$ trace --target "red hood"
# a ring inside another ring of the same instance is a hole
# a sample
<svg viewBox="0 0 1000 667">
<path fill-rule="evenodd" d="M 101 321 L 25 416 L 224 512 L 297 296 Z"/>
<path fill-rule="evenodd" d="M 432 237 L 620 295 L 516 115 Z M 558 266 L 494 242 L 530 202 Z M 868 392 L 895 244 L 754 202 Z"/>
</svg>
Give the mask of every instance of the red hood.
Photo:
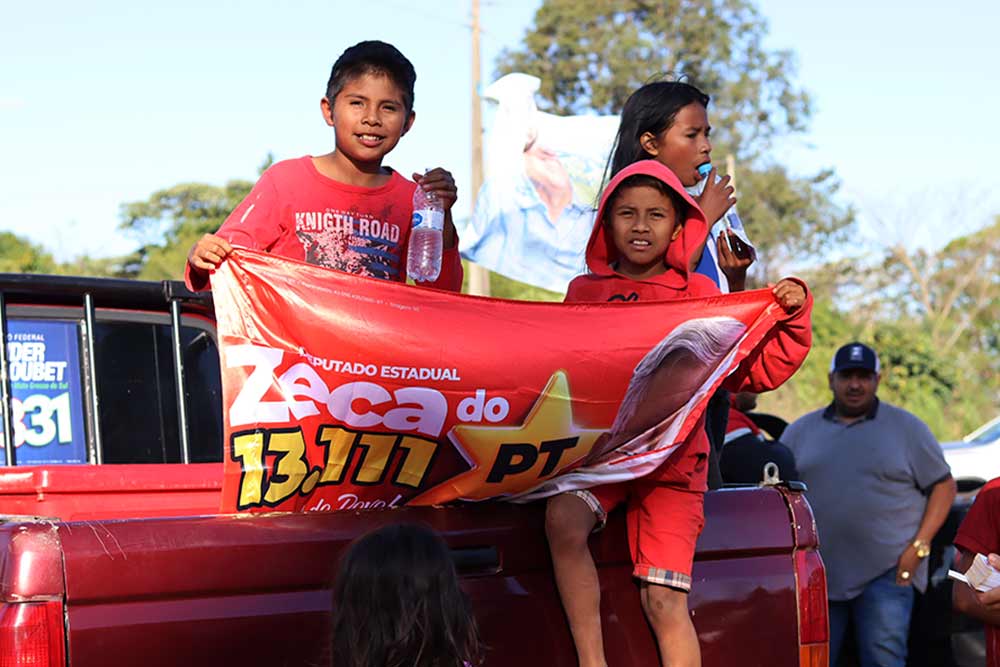
<svg viewBox="0 0 1000 667">
<path fill-rule="evenodd" d="M 669 168 L 654 160 L 643 160 L 628 166 L 617 174 L 603 191 L 593 230 L 586 249 L 586 261 L 590 273 L 601 276 L 619 276 L 610 265 L 618 258 L 618 252 L 606 230 L 604 219 L 605 210 L 609 198 L 622 181 L 632 175 L 641 174 L 656 178 L 675 191 L 688 205 L 686 211 L 682 212 L 683 227 L 680 235 L 669 244 L 665 258 L 668 268 L 667 272 L 644 281 L 665 284 L 676 289 L 682 289 L 687 285 L 689 270 L 696 253 L 700 253 L 709 230 L 703 213 L 697 204 L 685 190 L 678 178 Z"/>
</svg>

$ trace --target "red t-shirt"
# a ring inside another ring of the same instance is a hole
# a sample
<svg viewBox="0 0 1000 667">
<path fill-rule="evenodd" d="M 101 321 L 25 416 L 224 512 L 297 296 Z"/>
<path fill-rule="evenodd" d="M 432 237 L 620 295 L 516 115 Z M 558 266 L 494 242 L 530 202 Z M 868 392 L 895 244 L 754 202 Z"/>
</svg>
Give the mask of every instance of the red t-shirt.
<svg viewBox="0 0 1000 667">
<path fill-rule="evenodd" d="M 991 553 L 1000 553 L 1000 477 L 985 485 L 979 492 L 975 501 L 969 510 L 960 527 L 954 540 L 955 545 L 962 550 L 973 554 L 980 553 L 987 555 Z M 987 667 L 1000 667 L 1000 627 L 993 625 L 985 625 Z"/>
<path fill-rule="evenodd" d="M 330 179 L 317 170 L 310 155 L 301 158 L 278 162 L 265 171 L 250 193 L 228 217 L 216 233 L 234 245 L 259 250 L 358 275 L 404 282 L 412 212 L 412 198 L 416 185 L 394 171 L 385 185 L 373 188 L 353 186 Z M 441 275 L 430 287 L 459 291 L 462 283 L 462 269 L 457 246 L 443 252 Z M 188 264 L 185 275 L 188 286 L 195 290 L 206 289 L 207 281 L 192 273 Z"/>
</svg>

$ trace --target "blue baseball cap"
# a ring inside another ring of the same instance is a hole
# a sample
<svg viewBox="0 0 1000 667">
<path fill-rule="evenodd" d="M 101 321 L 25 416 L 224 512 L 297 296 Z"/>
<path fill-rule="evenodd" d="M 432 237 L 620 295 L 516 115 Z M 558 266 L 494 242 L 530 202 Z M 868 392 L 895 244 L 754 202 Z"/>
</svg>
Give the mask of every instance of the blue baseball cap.
<svg viewBox="0 0 1000 667">
<path fill-rule="evenodd" d="M 830 372 L 833 373 L 849 369 L 858 368 L 865 369 L 877 374 L 880 372 L 880 362 L 877 353 L 871 348 L 859 342 L 855 342 L 845 345 L 837 350 L 831 361 Z"/>
</svg>

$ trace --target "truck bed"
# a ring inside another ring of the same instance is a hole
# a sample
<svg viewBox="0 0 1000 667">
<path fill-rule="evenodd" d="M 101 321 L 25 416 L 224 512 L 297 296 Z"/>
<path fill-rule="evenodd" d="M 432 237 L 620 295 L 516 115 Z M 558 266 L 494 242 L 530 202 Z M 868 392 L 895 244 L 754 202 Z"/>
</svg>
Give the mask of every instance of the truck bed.
<svg viewBox="0 0 1000 667">
<path fill-rule="evenodd" d="M 65 603 L 67 663 L 79 667 L 113 664 L 149 667 L 182 665 L 330 665 L 331 589 L 339 555 L 354 537 L 389 521 L 423 521 L 439 531 L 450 545 L 488 647 L 487 666 L 575 665 L 575 655 L 555 586 L 543 530 L 544 505 L 487 504 L 446 507 L 307 514 L 235 515 L 131 520 L 7 522 L 1 529 L 8 538 L 0 575 L 6 603 L 61 596 Z M 739 664 L 748 666 L 800 665 L 799 619 L 801 608 L 796 560 L 809 551 L 818 559 L 812 520 L 801 494 L 778 488 L 711 491 L 706 497 L 706 527 L 698 543 L 691 607 L 706 667 Z M 628 555 L 623 514 L 613 513 L 606 529 L 592 538 L 592 548 L 599 565 L 607 651 L 617 667 L 658 664 L 655 646 L 642 613 Z M 26 553 L 50 569 L 63 568 L 62 577 L 41 577 L 54 591 L 42 590 L 38 575 L 26 578 L 23 564 Z M 51 549 L 58 549 L 62 558 L 51 558 Z M 18 590 L 28 581 L 32 590 Z"/>
</svg>

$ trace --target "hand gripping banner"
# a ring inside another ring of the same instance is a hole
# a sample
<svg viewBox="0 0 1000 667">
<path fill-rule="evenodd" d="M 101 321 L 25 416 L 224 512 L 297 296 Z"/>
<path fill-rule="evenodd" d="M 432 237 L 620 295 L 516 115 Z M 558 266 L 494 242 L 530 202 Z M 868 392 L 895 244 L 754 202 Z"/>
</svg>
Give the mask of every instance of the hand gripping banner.
<svg viewBox="0 0 1000 667">
<path fill-rule="evenodd" d="M 223 374 L 225 435 L 223 511 L 338 510 L 493 499 L 526 500 L 648 474 L 666 460 L 697 423 L 709 397 L 776 325 L 781 312 L 768 290 L 691 300 L 596 304 L 534 303 L 465 296 L 350 275 L 253 251 L 237 250 L 212 277 Z"/>
</svg>

